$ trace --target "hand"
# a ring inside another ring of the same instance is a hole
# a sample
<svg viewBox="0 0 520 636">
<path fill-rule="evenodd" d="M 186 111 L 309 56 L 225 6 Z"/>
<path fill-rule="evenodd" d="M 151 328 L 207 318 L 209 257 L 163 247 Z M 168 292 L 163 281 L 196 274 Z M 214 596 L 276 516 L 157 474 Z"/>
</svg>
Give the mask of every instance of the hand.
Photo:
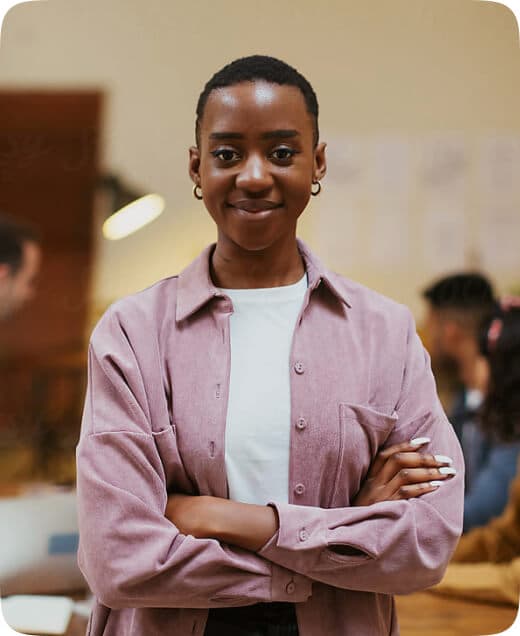
<svg viewBox="0 0 520 636">
<path fill-rule="evenodd" d="M 406 442 L 389 447 L 379 452 L 371 466 L 364 482 L 353 502 L 353 506 L 365 506 L 384 501 L 413 498 L 437 490 L 444 480 L 451 478 L 456 474 L 456 470 L 450 466 L 452 460 L 448 457 L 440 455 L 423 454 L 418 452 L 418 447 L 430 441 L 426 438 L 422 438 L 414 442 Z"/>
</svg>

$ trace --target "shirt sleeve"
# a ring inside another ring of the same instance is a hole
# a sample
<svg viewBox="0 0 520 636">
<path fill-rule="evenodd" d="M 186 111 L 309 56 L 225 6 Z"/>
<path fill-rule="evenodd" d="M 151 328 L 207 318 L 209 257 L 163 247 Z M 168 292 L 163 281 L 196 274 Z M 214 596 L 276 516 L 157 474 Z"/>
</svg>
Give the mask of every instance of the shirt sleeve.
<svg viewBox="0 0 520 636">
<path fill-rule="evenodd" d="M 135 607 L 178 607 L 203 608 L 248 605 L 258 602 L 281 601 L 301 602 L 309 599 L 313 583 L 306 577 L 288 570 L 248 551 L 224 545 L 212 539 L 198 539 L 181 533 L 165 516 L 167 497 L 164 469 L 150 422 L 150 399 L 158 399 L 148 395 L 134 350 L 118 320 L 110 316 L 97 326 L 89 348 L 89 378 L 80 439 L 77 449 L 77 486 L 80 541 L 78 556 L 79 566 L 93 592 L 102 604 L 112 608 Z"/>
<path fill-rule="evenodd" d="M 384 446 L 391 445 L 414 438 L 426 436 L 432 439 L 427 451 L 449 455 L 458 474 L 433 492 L 414 499 L 382 502 L 369 506 L 328 509 L 306 506 L 272 503 L 278 512 L 279 530 L 259 552 L 265 558 L 319 581 L 340 588 L 389 594 L 408 593 L 431 586 L 441 579 L 462 529 L 464 468 L 461 450 L 456 436 L 439 403 L 428 356 L 415 330 L 413 319 L 408 311 L 407 345 L 400 395 L 394 411 L 399 419 Z"/>
<path fill-rule="evenodd" d="M 491 519 L 500 515 L 503 511 L 507 503 L 509 487 L 517 472 L 517 463 L 520 447 L 518 443 L 504 443 L 492 445 L 485 463 L 477 474 L 470 493 L 465 497 L 464 508 L 464 532 L 487 524 Z"/>
</svg>

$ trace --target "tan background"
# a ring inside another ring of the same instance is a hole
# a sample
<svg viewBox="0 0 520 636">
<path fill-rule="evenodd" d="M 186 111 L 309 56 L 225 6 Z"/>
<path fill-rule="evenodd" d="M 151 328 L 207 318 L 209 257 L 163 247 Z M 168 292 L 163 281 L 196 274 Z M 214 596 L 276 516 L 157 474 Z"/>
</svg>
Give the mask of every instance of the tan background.
<svg viewBox="0 0 520 636">
<path fill-rule="evenodd" d="M 303 0 L 295 4 L 271 1 L 168 2 L 164 0 L 52 0 L 15 6 L 5 19 L 0 52 L 0 88 L 19 87 L 106 89 L 107 94 L 103 143 L 105 167 L 119 171 L 134 183 L 163 194 L 169 203 L 166 214 L 133 237 L 112 244 L 99 239 L 97 264 L 92 290 L 96 313 L 112 300 L 178 271 L 214 238 L 214 229 L 203 208 L 192 198 L 187 171 L 187 148 L 193 141 L 194 107 L 202 86 L 214 71 L 232 58 L 256 52 L 273 54 L 295 65 L 310 79 L 320 99 L 322 137 L 330 142 L 331 168 L 322 196 L 313 202 L 302 222 L 301 234 L 333 268 L 406 303 L 420 316 L 418 292 L 431 277 L 447 269 L 443 253 L 428 244 L 428 227 L 424 219 L 430 205 L 445 205 L 450 214 L 460 215 L 464 241 L 458 261 L 466 266 L 487 266 L 503 291 L 520 283 L 520 263 L 515 261 L 519 234 L 504 233 L 511 241 L 502 248 L 514 254 L 496 267 L 482 251 L 483 214 L 482 163 L 486 147 L 500 134 L 520 147 L 520 62 L 517 27 L 513 14 L 501 4 L 471 0 L 337 0 L 319 3 Z M 439 204 L 420 178 L 433 146 L 458 146 L 465 164 L 458 194 L 443 197 Z M 381 226 L 376 215 L 387 212 L 406 226 L 401 261 L 375 256 L 384 240 L 373 238 Z M 391 156 L 395 148 L 407 156 L 401 163 L 406 191 L 389 196 L 383 180 L 376 178 L 378 147 L 383 158 Z M 340 181 L 349 160 L 354 165 L 354 180 Z M 520 195 L 514 187 L 507 199 L 518 207 Z M 511 167 L 518 177 L 520 149 Z"/>
</svg>

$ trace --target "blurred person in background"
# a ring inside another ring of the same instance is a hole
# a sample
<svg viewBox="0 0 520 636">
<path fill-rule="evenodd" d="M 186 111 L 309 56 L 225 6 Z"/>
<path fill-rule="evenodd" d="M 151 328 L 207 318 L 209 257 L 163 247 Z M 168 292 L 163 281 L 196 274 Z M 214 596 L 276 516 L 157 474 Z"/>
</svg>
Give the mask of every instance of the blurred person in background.
<svg viewBox="0 0 520 636">
<path fill-rule="evenodd" d="M 489 370 L 488 361 L 480 349 L 479 336 L 482 325 L 488 323 L 498 308 L 492 286 L 487 278 L 478 273 L 462 273 L 446 277 L 434 283 L 422 293 L 428 304 L 425 327 L 434 369 L 441 373 L 448 364 L 455 364 L 458 378 L 462 386 L 449 417 L 462 445 L 466 467 L 466 488 L 464 518 L 464 531 L 486 524 L 490 519 L 501 514 L 506 504 L 510 484 L 516 473 L 516 466 L 520 448 L 520 441 L 516 439 L 500 440 L 493 436 L 490 430 L 483 430 L 479 423 L 479 413 L 487 387 Z"/>
<path fill-rule="evenodd" d="M 511 485 L 507 506 L 502 515 L 486 525 L 472 530 L 461 538 L 444 579 L 435 589 L 439 591 L 466 597 L 492 601 L 511 602 L 517 606 L 520 592 L 520 463 L 517 474 Z M 482 409 L 482 427 L 494 438 L 507 442 L 520 440 L 520 298 L 505 300 L 498 316 L 494 317 L 483 332 L 482 352 L 489 360 L 490 375 L 488 391 Z"/>
<path fill-rule="evenodd" d="M 40 240 L 35 230 L 29 226 L 18 222 L 5 214 L 0 214 L 0 320 L 5 320 L 11 317 L 30 301 L 35 294 L 37 278 L 40 269 L 41 255 Z"/>
</svg>

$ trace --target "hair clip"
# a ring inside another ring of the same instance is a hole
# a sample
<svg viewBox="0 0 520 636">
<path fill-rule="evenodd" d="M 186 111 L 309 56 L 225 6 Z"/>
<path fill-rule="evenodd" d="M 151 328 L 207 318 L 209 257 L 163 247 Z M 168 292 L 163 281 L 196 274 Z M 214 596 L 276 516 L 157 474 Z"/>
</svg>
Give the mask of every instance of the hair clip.
<svg viewBox="0 0 520 636">
<path fill-rule="evenodd" d="M 488 330 L 487 337 L 488 350 L 491 352 L 496 348 L 496 344 L 500 336 L 503 326 L 503 322 L 501 318 L 496 318 L 492 320 L 492 321 Z"/>
</svg>

